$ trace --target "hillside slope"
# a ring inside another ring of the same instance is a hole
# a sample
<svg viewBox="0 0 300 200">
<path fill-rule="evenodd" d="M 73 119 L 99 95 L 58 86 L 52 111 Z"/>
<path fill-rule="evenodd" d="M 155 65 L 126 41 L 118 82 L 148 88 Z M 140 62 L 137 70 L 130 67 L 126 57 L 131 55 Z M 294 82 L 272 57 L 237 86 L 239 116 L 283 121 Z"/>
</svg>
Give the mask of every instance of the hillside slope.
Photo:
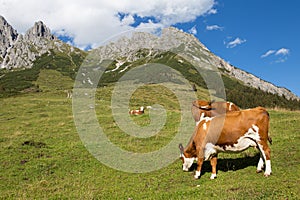
<svg viewBox="0 0 300 200">
<path fill-rule="evenodd" d="M 220 96 L 224 99 L 234 102 L 242 107 L 266 106 L 269 107 L 283 107 L 291 109 L 300 109 L 299 97 L 294 94 L 285 88 L 278 87 L 255 76 L 239 69 L 225 62 L 224 60 L 210 52 L 199 40 L 192 35 L 171 27 L 162 30 L 161 36 L 159 36 L 144 32 L 139 32 L 133 33 L 131 37 L 123 37 L 115 41 L 88 52 L 82 51 L 63 42 L 53 35 L 48 27 L 42 22 L 37 22 L 23 35 L 18 33 L 4 18 L 0 16 L 0 65 L 2 69 L 0 71 L 0 97 L 10 96 L 27 92 L 38 92 L 42 91 L 36 83 L 38 77 L 41 69 L 51 69 L 56 70 L 68 76 L 74 80 L 77 75 L 77 71 L 85 60 L 86 56 L 95 55 L 111 63 L 109 65 L 98 84 L 101 86 L 114 83 L 130 70 L 138 66 L 151 63 L 158 63 L 169 66 L 184 75 L 184 77 L 199 88 L 207 89 L 207 82 L 215 82 L 209 80 L 206 76 L 212 71 L 217 71 L 220 75 L 225 86 L 225 96 L 219 95 L 220 91 L 216 88 L 213 92 L 216 97 Z"/>
</svg>

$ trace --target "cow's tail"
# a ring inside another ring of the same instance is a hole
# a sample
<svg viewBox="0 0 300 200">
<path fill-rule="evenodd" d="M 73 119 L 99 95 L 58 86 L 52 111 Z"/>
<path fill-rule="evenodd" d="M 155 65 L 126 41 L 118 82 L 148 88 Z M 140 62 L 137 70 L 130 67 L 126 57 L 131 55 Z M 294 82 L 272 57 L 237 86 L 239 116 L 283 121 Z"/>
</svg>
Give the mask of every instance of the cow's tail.
<svg viewBox="0 0 300 200">
<path fill-rule="evenodd" d="M 268 126 L 267 124 L 268 128 L 268 140 L 271 145 L 272 145 L 272 138 L 269 134 L 269 124 L 270 116 L 267 110 L 265 110 L 266 115 L 267 113 L 268 119 Z"/>
</svg>

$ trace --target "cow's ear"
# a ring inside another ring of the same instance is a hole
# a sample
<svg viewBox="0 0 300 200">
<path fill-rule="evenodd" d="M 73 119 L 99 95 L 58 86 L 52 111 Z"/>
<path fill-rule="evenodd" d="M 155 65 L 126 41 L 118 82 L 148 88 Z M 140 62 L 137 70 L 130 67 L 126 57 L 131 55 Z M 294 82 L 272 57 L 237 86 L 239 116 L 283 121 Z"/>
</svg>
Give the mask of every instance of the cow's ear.
<svg viewBox="0 0 300 200">
<path fill-rule="evenodd" d="M 200 110 L 198 110 L 202 108 L 200 107 L 197 105 L 197 107 L 194 103 L 191 109 L 192 114 L 192 118 L 193 117 L 195 122 L 199 121 L 200 119 Z"/>
</svg>

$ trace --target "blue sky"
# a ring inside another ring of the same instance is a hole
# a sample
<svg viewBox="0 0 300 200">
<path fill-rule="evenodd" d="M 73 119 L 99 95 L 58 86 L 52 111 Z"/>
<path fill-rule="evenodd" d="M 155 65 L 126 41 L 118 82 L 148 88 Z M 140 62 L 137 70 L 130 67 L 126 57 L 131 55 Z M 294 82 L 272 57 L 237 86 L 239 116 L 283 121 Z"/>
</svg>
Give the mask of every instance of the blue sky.
<svg viewBox="0 0 300 200">
<path fill-rule="evenodd" d="M 188 32 L 190 30 L 196 30 L 195 36 L 214 53 L 238 68 L 242 69 L 276 85 L 285 87 L 300 96 L 300 27 L 297 21 L 300 17 L 300 1 L 282 1 L 262 0 L 241 1 L 219 0 L 215 7 L 218 12 L 213 15 L 199 17 L 194 21 L 190 23 L 180 24 L 175 25 L 175 26 Z M 229 44 L 234 41 L 237 41 L 231 45 Z"/>
<path fill-rule="evenodd" d="M 300 16 L 299 10 L 300 6 L 300 1 L 294 0 L 285 1 L 271 0 L 174 0 L 144 0 L 139 2 L 132 0 L 93 0 L 89 1 L 73 0 L 16 0 L 12 1 L 0 0 L 0 15 L 4 16 L 11 25 L 20 33 L 25 33 L 35 22 L 41 20 L 59 37 L 68 40 L 71 44 L 83 49 L 96 47 L 111 36 L 126 31 L 144 27 L 159 28 L 174 26 L 182 30 L 193 34 L 209 49 L 218 56 L 235 66 L 242 69 L 278 86 L 283 86 L 300 96 L 299 78 L 300 68 L 300 28 L 298 20 Z"/>
</svg>

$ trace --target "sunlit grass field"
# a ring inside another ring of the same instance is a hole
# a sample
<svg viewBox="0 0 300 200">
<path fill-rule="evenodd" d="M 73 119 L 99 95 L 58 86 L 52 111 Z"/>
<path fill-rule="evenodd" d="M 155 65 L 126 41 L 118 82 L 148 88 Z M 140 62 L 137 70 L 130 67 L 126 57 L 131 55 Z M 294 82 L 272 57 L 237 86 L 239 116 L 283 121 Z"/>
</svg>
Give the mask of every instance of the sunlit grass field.
<svg viewBox="0 0 300 200">
<path fill-rule="evenodd" d="M 65 88 L 72 88 L 72 81 L 53 71 L 43 71 L 37 82 L 42 90 L 41 92 L 0 99 L 0 199 L 130 199 L 251 199 L 300 199 L 300 193 L 300 122 L 300 112 L 295 112 L 280 110 L 270 110 L 270 134 L 273 140 L 271 147 L 272 176 L 266 178 L 261 174 L 256 174 L 256 166 L 259 158 L 257 150 L 251 149 L 239 154 L 219 154 L 218 171 L 218 179 L 210 180 L 210 166 L 208 162 L 204 162 L 204 169 L 202 177 L 198 180 L 193 180 L 192 172 L 183 172 L 181 168 L 181 160 L 178 159 L 165 168 L 147 173 L 128 173 L 112 169 L 104 165 L 90 154 L 80 139 L 74 123 L 72 109 L 72 100 L 66 98 Z M 124 134 L 114 122 L 110 112 L 110 97 L 112 87 L 108 86 L 98 90 L 96 96 L 96 111 L 98 119 L 111 141 L 123 148 L 132 151 L 152 151 L 160 148 L 170 141 L 176 131 L 180 119 L 176 97 L 168 91 L 154 86 L 142 88 L 137 91 L 149 96 L 133 99 L 130 105 L 132 109 L 143 103 L 150 103 L 159 99 L 167 109 L 167 124 L 158 135 L 147 139 L 135 138 Z M 145 115 L 132 118 L 136 123 L 142 126 L 149 124 L 148 110 Z M 198 97 L 205 96 L 205 91 L 198 91 Z M 59 79 L 63 82 L 52 81 Z"/>
</svg>

